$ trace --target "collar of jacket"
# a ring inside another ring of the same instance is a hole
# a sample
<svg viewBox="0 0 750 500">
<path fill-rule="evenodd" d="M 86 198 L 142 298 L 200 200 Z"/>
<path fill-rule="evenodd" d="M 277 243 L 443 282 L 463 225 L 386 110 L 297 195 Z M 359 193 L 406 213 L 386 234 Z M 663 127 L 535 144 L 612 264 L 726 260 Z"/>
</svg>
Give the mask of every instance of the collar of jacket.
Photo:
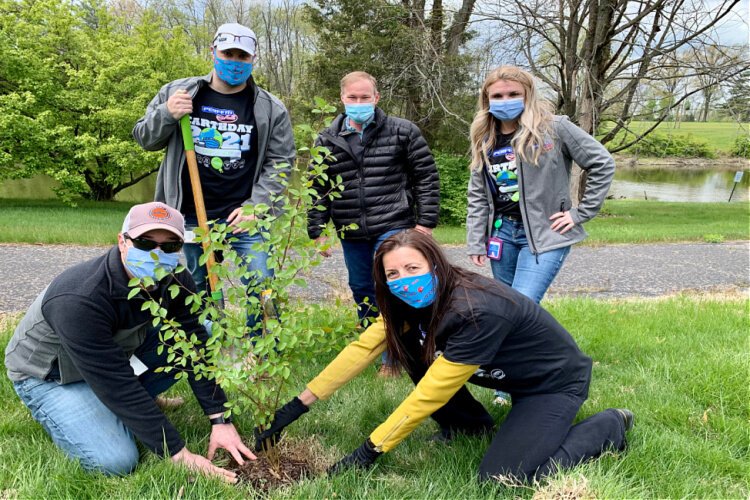
<svg viewBox="0 0 750 500">
<path fill-rule="evenodd" d="M 340 113 L 333 121 L 330 126 L 321 133 L 329 138 L 333 138 L 336 136 L 344 136 L 355 132 L 348 131 L 346 125 L 345 121 L 347 117 L 345 113 Z M 387 118 L 387 114 L 378 107 L 375 107 L 375 116 L 373 122 L 371 122 L 372 131 L 377 131 L 383 126 Z M 370 133 L 369 136 L 372 137 L 375 133 Z"/>
</svg>

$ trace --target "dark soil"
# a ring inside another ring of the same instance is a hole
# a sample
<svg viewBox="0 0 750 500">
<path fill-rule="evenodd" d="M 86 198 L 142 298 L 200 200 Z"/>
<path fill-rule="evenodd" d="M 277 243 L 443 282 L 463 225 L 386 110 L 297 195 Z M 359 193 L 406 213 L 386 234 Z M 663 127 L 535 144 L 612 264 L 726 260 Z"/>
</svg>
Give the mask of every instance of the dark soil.
<svg viewBox="0 0 750 500">
<path fill-rule="evenodd" d="M 251 461 L 245 461 L 244 465 L 240 466 L 232 460 L 227 468 L 237 473 L 241 482 L 251 483 L 254 489 L 264 492 L 295 483 L 307 477 L 312 477 L 324 471 L 325 467 L 315 449 L 310 448 L 309 443 L 299 442 L 294 443 L 282 442 L 278 448 L 272 452 L 278 452 L 278 468 L 272 467 L 273 461 L 269 459 L 266 453 L 257 453 L 257 460 Z"/>
</svg>

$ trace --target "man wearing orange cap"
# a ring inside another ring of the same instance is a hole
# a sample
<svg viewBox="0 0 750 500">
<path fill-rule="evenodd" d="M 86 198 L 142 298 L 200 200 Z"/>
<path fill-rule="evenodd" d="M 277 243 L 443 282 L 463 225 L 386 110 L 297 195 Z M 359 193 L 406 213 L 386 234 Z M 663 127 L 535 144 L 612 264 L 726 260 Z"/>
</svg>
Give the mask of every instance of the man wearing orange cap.
<svg viewBox="0 0 750 500">
<path fill-rule="evenodd" d="M 152 298 L 160 301 L 170 317 L 179 322 L 188 335 L 194 334 L 204 343 L 209 335 L 199 318 L 184 304 L 187 294 L 195 291 L 195 285 L 188 271 L 175 273 L 184 239 L 184 220 L 179 211 L 157 202 L 132 206 L 125 220 L 116 245 L 102 256 L 75 266 L 61 273 L 34 301 L 14 332 L 5 352 L 5 365 L 16 392 L 55 443 L 71 458 L 79 461 L 83 469 L 115 475 L 129 474 L 137 465 L 139 456 L 136 439 L 157 454 L 170 456 L 173 461 L 232 482 L 236 481 L 236 474 L 215 466 L 210 461 L 217 448 L 225 448 L 239 463 L 256 457 L 243 443 L 230 419 L 224 417 L 226 395 L 213 380 L 197 380 L 188 372 L 190 386 L 212 427 L 207 458 L 189 451 L 179 434 L 156 404 L 154 398 L 175 383 L 174 376 L 155 370 L 166 365 L 167 349 L 157 355 L 157 347 L 162 343 L 149 311 L 142 311 L 142 304 Z M 154 279 L 155 284 L 129 300 L 129 282 L 133 277 Z M 181 284 L 179 294 L 173 298 L 167 289 L 174 283 Z M 156 279 L 158 267 L 169 274 L 161 280 Z"/>
</svg>

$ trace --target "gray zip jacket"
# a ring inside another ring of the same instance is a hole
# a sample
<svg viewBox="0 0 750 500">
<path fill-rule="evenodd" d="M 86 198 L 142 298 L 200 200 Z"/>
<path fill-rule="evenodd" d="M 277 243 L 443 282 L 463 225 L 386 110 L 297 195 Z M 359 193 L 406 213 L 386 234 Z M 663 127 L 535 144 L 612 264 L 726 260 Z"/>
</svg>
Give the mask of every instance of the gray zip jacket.
<svg viewBox="0 0 750 500">
<path fill-rule="evenodd" d="M 553 120 L 553 132 L 555 137 L 550 137 L 553 148 L 540 156 L 539 165 L 521 162 L 517 155 L 520 201 L 520 209 L 530 249 L 534 255 L 575 244 L 586 238 L 587 234 L 581 225 L 595 216 L 602 206 L 613 178 L 615 169 L 614 160 L 602 144 L 571 122 L 566 116 L 555 116 Z M 483 167 L 472 170 L 468 188 L 467 247 L 468 255 L 486 255 L 486 245 L 495 218 L 493 196 Z M 572 164 L 573 161 L 589 174 L 583 198 L 577 207 L 573 207 L 569 187 Z M 551 230 L 550 216 L 562 209 L 569 212 L 576 225 L 564 234 Z"/>
<path fill-rule="evenodd" d="M 186 89 L 193 99 L 200 89 L 211 82 L 212 72 L 205 76 L 179 79 L 164 85 L 148 105 L 145 115 L 133 127 L 133 136 L 140 146 L 149 151 L 157 151 L 166 148 L 166 153 L 162 161 L 157 177 L 155 199 L 179 210 L 183 198 L 181 176 L 186 157 L 178 120 L 174 119 L 167 109 L 166 103 L 169 97 L 179 89 Z M 258 133 L 258 155 L 251 197 L 242 205 L 261 203 L 271 205 L 271 197 L 282 194 L 285 188 L 277 174 L 285 173 L 287 179 L 295 158 L 296 152 L 292 128 L 288 112 L 280 100 L 268 92 L 249 82 L 254 88 L 254 109 L 256 125 Z M 284 163 L 288 165 L 278 169 L 274 166 Z"/>
</svg>

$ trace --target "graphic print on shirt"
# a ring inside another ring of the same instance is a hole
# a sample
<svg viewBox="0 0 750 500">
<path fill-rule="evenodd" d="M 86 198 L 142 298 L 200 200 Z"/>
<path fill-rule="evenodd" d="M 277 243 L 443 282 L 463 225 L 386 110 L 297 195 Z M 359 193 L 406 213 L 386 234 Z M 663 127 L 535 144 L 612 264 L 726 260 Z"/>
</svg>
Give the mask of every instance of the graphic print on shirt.
<svg viewBox="0 0 750 500">
<path fill-rule="evenodd" d="M 215 120 L 197 117 L 191 119 L 191 126 L 197 160 L 198 164 L 203 167 L 212 168 L 221 173 L 233 170 L 242 170 L 245 166 L 245 160 L 242 155 L 250 151 L 252 134 L 254 126 L 249 124 L 236 123 L 239 118 L 234 110 L 214 107 L 205 105 L 200 107 L 202 113 L 214 115 Z"/>
<path fill-rule="evenodd" d="M 519 202 L 518 182 L 515 152 L 509 144 L 500 147 L 491 152 L 489 156 L 490 162 L 488 169 L 491 178 L 495 180 L 498 190 L 497 197 L 497 201 L 502 202 Z"/>
</svg>

